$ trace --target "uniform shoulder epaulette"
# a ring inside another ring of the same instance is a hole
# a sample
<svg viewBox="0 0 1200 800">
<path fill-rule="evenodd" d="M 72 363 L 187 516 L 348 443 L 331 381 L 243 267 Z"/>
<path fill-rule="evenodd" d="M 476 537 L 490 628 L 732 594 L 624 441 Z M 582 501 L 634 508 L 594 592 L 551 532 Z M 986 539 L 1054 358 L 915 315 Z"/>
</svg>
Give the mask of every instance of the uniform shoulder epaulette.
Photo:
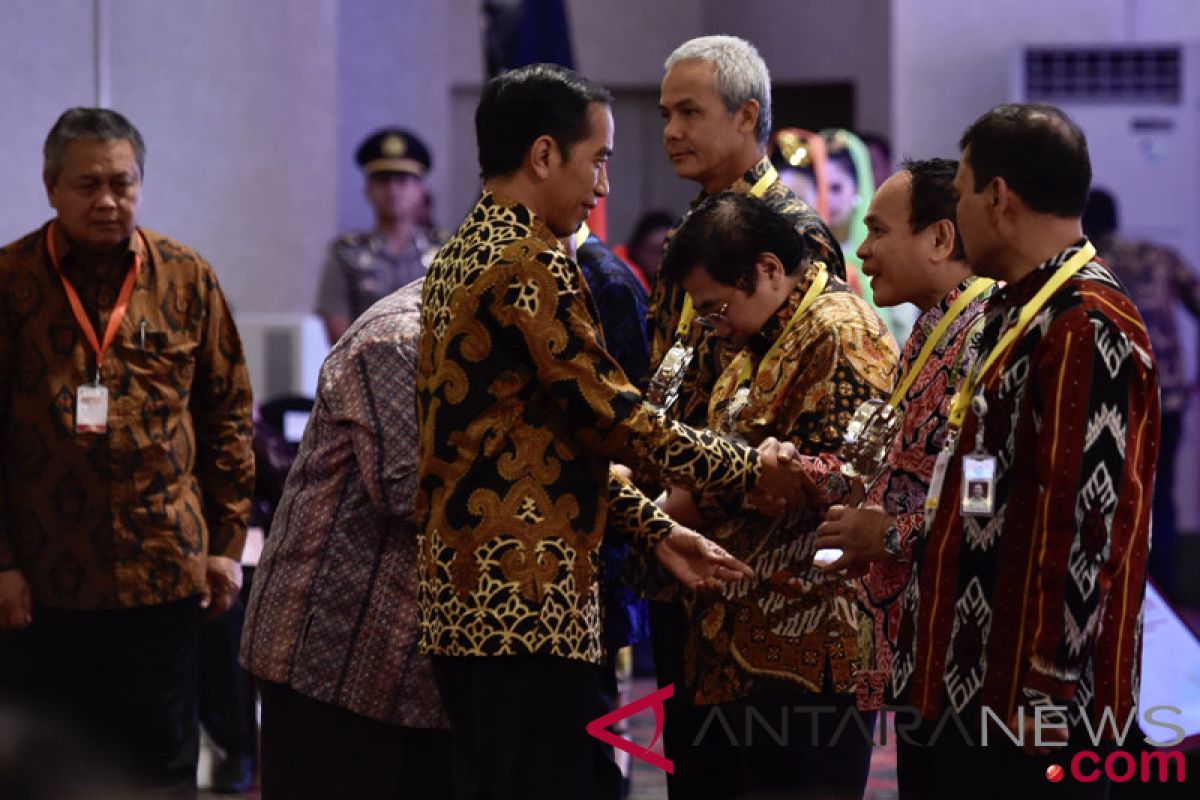
<svg viewBox="0 0 1200 800">
<path fill-rule="evenodd" d="M 367 245 L 369 241 L 369 234 L 365 232 L 348 232 L 340 235 L 334 240 L 334 245 L 339 248 L 350 248 L 361 247 Z"/>
</svg>

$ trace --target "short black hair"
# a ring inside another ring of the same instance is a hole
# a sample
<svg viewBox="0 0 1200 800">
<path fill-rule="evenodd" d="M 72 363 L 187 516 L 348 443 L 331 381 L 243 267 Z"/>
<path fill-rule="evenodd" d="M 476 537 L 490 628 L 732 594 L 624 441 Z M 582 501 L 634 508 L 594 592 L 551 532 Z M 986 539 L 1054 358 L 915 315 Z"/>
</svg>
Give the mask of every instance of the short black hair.
<svg viewBox="0 0 1200 800">
<path fill-rule="evenodd" d="M 806 242 L 790 221 L 757 197 L 731 192 L 723 192 L 707 198 L 687 218 L 669 242 L 660 269 L 663 279 L 671 283 L 680 283 L 695 269 L 703 267 L 711 278 L 721 284 L 753 292 L 756 283 L 755 270 L 759 254 L 766 252 L 773 253 L 781 262 L 787 274 L 794 274 L 808 259 L 810 254 Z"/>
<path fill-rule="evenodd" d="M 910 195 L 911 205 L 910 225 L 913 233 L 918 233 L 937 221 L 948 220 L 954 225 L 954 247 L 951 257 L 960 260 L 964 257 L 964 248 L 958 229 L 956 216 L 957 198 L 953 183 L 959 163 L 955 160 L 933 158 L 924 160 L 907 159 L 901 165 L 901 170 L 908 172 L 911 177 Z"/>
<path fill-rule="evenodd" d="M 47 184 L 53 186 L 56 182 L 63 165 L 66 149 L 73 140 L 97 140 L 108 141 L 125 139 L 131 143 L 141 176 L 145 175 L 145 144 L 139 131 L 127 118 L 114 110 L 103 108 L 73 107 L 63 112 L 53 125 L 45 141 L 43 151 L 44 158 L 43 175 Z"/>
<path fill-rule="evenodd" d="M 638 247 L 653 231 L 665 228 L 669 229 L 674 225 L 675 217 L 668 212 L 660 210 L 652 210 L 643 213 L 638 219 L 628 240 L 628 247 Z"/>
<path fill-rule="evenodd" d="M 1049 104 L 1006 104 L 997 106 L 984 114 L 966 129 L 959 144 L 974 173 L 976 193 L 996 177 L 1001 177 L 1033 211 L 1065 218 L 1079 218 L 1083 213 L 1091 180 L 1091 166 L 1085 134 L 1063 111 Z"/>
<path fill-rule="evenodd" d="M 607 89 L 567 68 L 552 64 L 535 64 L 498 75 L 485 85 L 475 116 L 479 161 L 483 179 L 514 174 L 518 170 L 534 141 L 545 134 L 552 137 L 565 157 L 576 144 L 590 134 L 588 111 L 591 103 L 611 105 L 612 95 Z"/>
<path fill-rule="evenodd" d="M 1119 215 L 1115 197 L 1109 192 L 1102 188 L 1093 188 L 1089 194 L 1087 204 L 1082 219 L 1082 225 L 1085 235 L 1094 242 L 1098 242 L 1117 230 L 1119 226 Z"/>
</svg>

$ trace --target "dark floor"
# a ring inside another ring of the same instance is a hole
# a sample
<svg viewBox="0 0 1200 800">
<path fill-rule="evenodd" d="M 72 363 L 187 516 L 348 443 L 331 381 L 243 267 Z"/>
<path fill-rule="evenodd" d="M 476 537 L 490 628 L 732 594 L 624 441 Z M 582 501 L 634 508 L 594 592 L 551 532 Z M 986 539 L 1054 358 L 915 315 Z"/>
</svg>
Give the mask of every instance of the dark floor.
<svg viewBox="0 0 1200 800">
<path fill-rule="evenodd" d="M 894 735 L 888 734 L 888 746 L 877 747 L 873 755 L 870 779 L 864 800 L 891 800 L 896 797 Z M 665 773 L 641 761 L 633 761 L 631 768 L 631 787 L 630 800 L 663 800 L 666 796 L 666 786 Z M 654 731 L 654 718 L 652 712 L 648 710 L 630 719 L 630 736 L 634 742 L 647 742 L 652 739 Z M 1179 608 L 1180 617 L 1200 637 L 1200 607 Z M 630 691 L 630 698 L 642 697 L 656 689 L 652 678 L 635 678 Z M 214 800 L 234 798 L 259 798 L 258 792 L 241 795 L 220 795 L 201 791 L 201 800 Z M 653 748 L 661 753 L 661 742 Z"/>
</svg>

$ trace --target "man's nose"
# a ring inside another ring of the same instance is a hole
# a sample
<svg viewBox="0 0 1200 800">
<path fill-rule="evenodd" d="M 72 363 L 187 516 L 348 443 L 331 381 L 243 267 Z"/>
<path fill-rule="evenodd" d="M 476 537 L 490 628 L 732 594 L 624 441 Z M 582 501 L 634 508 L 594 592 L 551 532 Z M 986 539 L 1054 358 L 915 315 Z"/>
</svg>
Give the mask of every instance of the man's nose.
<svg viewBox="0 0 1200 800">
<path fill-rule="evenodd" d="M 671 114 L 664 121 L 664 126 L 663 135 L 664 141 L 669 141 L 681 138 L 682 132 L 682 126 L 678 122 L 678 116 Z"/>
<path fill-rule="evenodd" d="M 603 164 L 600 169 L 598 180 L 594 190 L 596 195 L 600 197 L 606 197 L 610 189 L 607 164 Z"/>
</svg>

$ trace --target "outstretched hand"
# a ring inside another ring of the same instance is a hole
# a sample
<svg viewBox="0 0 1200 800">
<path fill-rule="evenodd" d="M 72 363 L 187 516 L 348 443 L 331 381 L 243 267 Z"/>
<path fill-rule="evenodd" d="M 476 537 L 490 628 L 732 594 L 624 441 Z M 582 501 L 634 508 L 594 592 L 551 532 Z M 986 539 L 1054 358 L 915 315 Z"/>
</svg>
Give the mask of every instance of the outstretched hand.
<svg viewBox="0 0 1200 800">
<path fill-rule="evenodd" d="M 693 530 L 678 525 L 656 546 L 656 556 L 665 568 L 686 587 L 694 591 L 718 591 L 728 583 L 754 576 L 752 570 L 721 547 Z"/>
</svg>

